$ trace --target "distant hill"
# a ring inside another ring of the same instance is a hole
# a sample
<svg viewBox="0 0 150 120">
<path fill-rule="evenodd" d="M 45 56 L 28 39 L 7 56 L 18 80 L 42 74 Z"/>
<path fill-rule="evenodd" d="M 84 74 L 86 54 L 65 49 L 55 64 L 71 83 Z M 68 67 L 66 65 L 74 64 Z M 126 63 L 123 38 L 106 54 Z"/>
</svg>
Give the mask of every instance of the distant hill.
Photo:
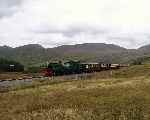
<svg viewBox="0 0 150 120">
<path fill-rule="evenodd" d="M 144 46 L 138 49 L 126 49 L 122 47 L 115 45 L 111 44 L 97 43 L 84 43 L 86 44 L 69 45 L 65 45 L 53 48 L 47 48 L 49 49 L 44 48 L 40 45 L 36 44 L 31 44 L 23 46 L 17 47 L 18 48 L 13 48 L 6 46 L 1 46 L 0 49 L 0 58 L 3 58 L 12 59 L 22 63 L 23 64 L 27 66 L 36 65 L 46 62 L 46 61 L 67 60 L 73 59 L 83 61 L 98 62 L 117 63 L 127 63 L 137 58 L 146 56 L 150 56 L 150 45 Z"/>
<path fill-rule="evenodd" d="M 150 45 L 145 45 L 147 46 L 143 46 L 138 49 L 139 51 L 140 52 L 145 55 L 150 55 Z"/>
</svg>

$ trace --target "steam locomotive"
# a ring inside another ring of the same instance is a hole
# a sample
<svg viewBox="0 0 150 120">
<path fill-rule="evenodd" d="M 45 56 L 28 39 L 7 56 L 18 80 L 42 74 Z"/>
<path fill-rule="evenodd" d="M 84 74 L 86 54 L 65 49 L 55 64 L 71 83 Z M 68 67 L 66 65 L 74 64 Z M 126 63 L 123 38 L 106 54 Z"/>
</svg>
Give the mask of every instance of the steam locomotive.
<svg viewBox="0 0 150 120">
<path fill-rule="evenodd" d="M 120 68 L 120 65 L 118 64 L 114 64 L 98 63 L 82 63 L 78 61 L 70 61 L 63 63 L 60 61 L 59 62 L 51 63 L 49 63 L 47 67 L 44 70 L 44 76 L 48 77 L 55 76 L 67 75 L 74 74 L 89 73 L 94 72 L 98 72 L 104 70 L 116 69 Z"/>
</svg>

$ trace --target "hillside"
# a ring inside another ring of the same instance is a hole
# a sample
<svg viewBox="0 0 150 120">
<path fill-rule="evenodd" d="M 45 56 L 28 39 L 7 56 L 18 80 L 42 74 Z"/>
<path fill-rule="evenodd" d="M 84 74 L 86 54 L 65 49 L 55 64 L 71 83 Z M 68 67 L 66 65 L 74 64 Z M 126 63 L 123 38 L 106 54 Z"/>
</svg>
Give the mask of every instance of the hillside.
<svg viewBox="0 0 150 120">
<path fill-rule="evenodd" d="M 36 44 L 32 44 L 18 47 L 17 48 L 13 48 L 6 46 L 1 46 L 0 49 L 0 59 L 1 57 L 3 58 L 12 59 L 22 63 L 23 64 L 27 66 L 39 64 L 48 61 L 65 60 L 73 59 L 83 61 L 101 62 L 118 63 L 125 63 L 130 62 L 130 61 L 139 57 L 148 56 L 150 55 L 150 47 L 148 46 L 144 46 L 136 50 L 134 49 L 126 49 L 116 45 L 111 44 L 97 43 L 84 43 L 86 44 L 69 45 L 65 45 L 53 48 L 47 48 L 49 49 L 44 48 L 40 45 Z"/>
</svg>

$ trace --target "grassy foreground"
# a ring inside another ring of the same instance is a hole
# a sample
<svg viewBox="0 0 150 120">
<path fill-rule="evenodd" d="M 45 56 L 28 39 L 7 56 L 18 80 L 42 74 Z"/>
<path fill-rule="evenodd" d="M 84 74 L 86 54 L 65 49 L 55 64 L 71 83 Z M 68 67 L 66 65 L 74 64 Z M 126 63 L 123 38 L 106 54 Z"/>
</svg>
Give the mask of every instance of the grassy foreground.
<svg viewBox="0 0 150 120">
<path fill-rule="evenodd" d="M 11 91 L 7 93 L 0 93 L 0 119 L 5 120 L 150 120 L 150 69 L 149 65 L 143 65 L 139 66 L 134 66 L 127 68 L 111 72 L 109 71 L 100 73 L 96 73 L 92 78 L 85 80 L 62 82 L 56 84 L 52 84 L 39 86 L 32 88 L 22 89 L 14 91 Z"/>
</svg>

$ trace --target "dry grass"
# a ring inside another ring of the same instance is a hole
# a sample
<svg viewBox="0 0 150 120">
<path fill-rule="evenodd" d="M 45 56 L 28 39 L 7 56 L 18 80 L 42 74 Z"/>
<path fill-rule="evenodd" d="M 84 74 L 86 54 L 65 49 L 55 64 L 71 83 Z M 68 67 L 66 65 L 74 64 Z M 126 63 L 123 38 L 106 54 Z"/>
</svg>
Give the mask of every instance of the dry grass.
<svg viewBox="0 0 150 120">
<path fill-rule="evenodd" d="M 0 80 L 10 80 L 17 79 L 28 78 L 36 76 L 40 76 L 42 74 L 40 73 L 36 74 L 38 73 L 34 73 L 28 74 L 30 73 L 26 74 L 28 73 L 16 72 L 0 72 Z"/>
<path fill-rule="evenodd" d="M 149 93 L 150 87 L 149 81 L 144 82 L 133 80 L 135 82 L 128 82 L 126 85 L 126 82 L 119 82 L 116 86 L 116 80 L 114 79 L 114 83 L 106 81 L 93 80 L 92 82 L 88 81 L 84 82 L 78 81 L 71 83 L 63 83 L 52 85 L 46 86 L 42 86 L 37 88 L 31 89 L 27 89 L 6 93 L 1 94 L 0 99 L 0 118 L 3 118 L 3 120 L 44 120 L 71 120 L 71 119 L 75 120 L 79 119 L 80 120 L 101 120 L 105 119 L 112 120 L 124 119 L 131 120 L 142 120 L 144 119 L 149 120 L 149 113 L 150 97 Z"/>
<path fill-rule="evenodd" d="M 61 82 L 57 81 L 52 83 L 48 83 L 41 86 L 35 86 L 32 88 L 22 89 L 15 91 L 11 91 L 7 93 L 0 93 L 0 118 L 3 120 L 150 120 L 150 93 L 149 95 L 150 88 L 150 80 L 148 76 L 148 70 L 144 73 L 139 76 L 131 75 L 134 71 L 135 67 L 128 70 L 129 76 L 124 77 L 122 70 L 118 73 L 120 71 L 114 71 L 114 75 L 105 77 L 97 73 L 92 77 L 86 79 L 75 81 L 77 80 L 70 81 L 66 80 Z M 135 71 L 140 71 L 139 69 Z M 145 69 L 145 67 L 142 68 Z M 104 73 L 109 74 L 110 73 Z"/>
</svg>

